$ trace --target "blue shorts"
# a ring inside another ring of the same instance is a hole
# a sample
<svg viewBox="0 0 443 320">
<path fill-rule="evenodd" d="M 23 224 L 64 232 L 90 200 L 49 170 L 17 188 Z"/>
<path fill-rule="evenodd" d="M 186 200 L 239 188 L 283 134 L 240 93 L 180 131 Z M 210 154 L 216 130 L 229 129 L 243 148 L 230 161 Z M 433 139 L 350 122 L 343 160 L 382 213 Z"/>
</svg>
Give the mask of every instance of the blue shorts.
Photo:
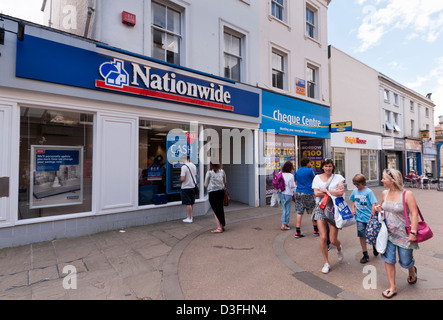
<svg viewBox="0 0 443 320">
<path fill-rule="evenodd" d="M 388 241 L 385 253 L 381 256 L 383 261 L 389 264 L 395 264 L 396 262 L 396 252 L 398 249 L 399 262 L 400 266 L 406 269 L 408 269 L 413 266 L 414 266 L 415 262 L 414 258 L 413 257 L 413 249 L 407 249 L 397 246 L 390 241 Z"/>
<path fill-rule="evenodd" d="M 362 221 L 357 221 L 357 236 L 360 237 L 366 237 L 366 231 L 367 223 L 361 222 Z"/>
</svg>

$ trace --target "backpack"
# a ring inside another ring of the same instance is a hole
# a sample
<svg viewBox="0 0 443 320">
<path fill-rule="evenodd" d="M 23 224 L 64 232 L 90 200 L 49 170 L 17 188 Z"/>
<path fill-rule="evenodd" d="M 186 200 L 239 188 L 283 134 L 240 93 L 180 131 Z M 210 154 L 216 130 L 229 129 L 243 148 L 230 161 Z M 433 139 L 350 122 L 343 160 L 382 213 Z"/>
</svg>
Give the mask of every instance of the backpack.
<svg viewBox="0 0 443 320">
<path fill-rule="evenodd" d="M 285 190 L 285 182 L 283 177 L 282 172 L 278 172 L 280 173 L 275 174 L 273 180 L 273 185 L 276 190 L 282 192 Z"/>
</svg>

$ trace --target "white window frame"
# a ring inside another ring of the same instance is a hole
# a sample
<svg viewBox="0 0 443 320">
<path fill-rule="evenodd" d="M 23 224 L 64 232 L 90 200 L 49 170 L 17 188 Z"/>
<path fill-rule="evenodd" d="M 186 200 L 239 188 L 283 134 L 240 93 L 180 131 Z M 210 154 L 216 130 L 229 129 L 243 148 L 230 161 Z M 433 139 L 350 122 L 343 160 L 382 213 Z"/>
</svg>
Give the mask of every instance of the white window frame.
<svg viewBox="0 0 443 320">
<path fill-rule="evenodd" d="M 271 16 L 275 19 L 276 19 L 285 23 L 287 23 L 287 0 L 281 0 L 282 3 L 281 4 L 276 1 L 278 0 L 271 0 L 270 3 L 270 16 Z M 274 15 L 274 9 L 273 11 L 274 6 L 275 6 L 281 9 L 281 18 L 277 17 L 279 16 Z"/>
<path fill-rule="evenodd" d="M 318 9 L 308 4 L 306 4 L 305 13 L 305 22 L 306 24 L 305 33 L 307 37 L 313 39 L 317 41 L 319 40 L 318 27 L 319 29 Z M 308 21 L 307 16 L 308 10 L 313 13 L 312 14 L 313 18 L 313 22 Z M 313 28 L 313 34 L 312 37 L 308 31 L 308 27 Z"/>
<path fill-rule="evenodd" d="M 230 78 L 228 78 L 234 81 L 246 82 L 246 66 L 245 62 L 246 50 L 246 34 L 243 33 L 236 30 L 231 27 L 226 25 L 222 25 L 221 41 L 222 51 L 222 55 L 221 59 L 222 63 L 221 68 L 221 76 L 225 78 L 225 55 L 227 55 L 240 59 L 240 75 L 238 80 Z M 225 34 L 236 37 L 240 39 L 240 57 L 226 50 L 224 42 L 224 38 Z"/>
<path fill-rule="evenodd" d="M 171 31 L 163 28 L 154 24 L 152 17 L 151 18 L 150 28 L 151 32 L 151 39 L 150 43 L 151 49 L 151 57 L 155 58 L 153 53 L 154 47 L 154 41 L 153 34 L 154 30 L 173 36 L 178 37 L 179 41 L 178 46 L 178 57 L 179 61 L 178 61 L 177 65 L 183 65 L 184 55 L 184 41 L 183 37 L 185 33 L 184 30 L 184 9 L 177 6 L 171 5 L 162 1 L 151 1 L 151 11 L 153 16 L 152 7 L 154 3 L 158 5 L 166 7 L 166 15 L 169 9 L 170 9 L 179 13 L 180 17 L 179 25 L 180 29 L 180 34 Z M 167 62 L 167 50 L 165 49 L 164 59 L 158 59 L 162 61 Z"/>
<path fill-rule="evenodd" d="M 317 65 L 313 63 L 308 61 L 306 64 L 305 73 L 306 71 L 306 96 L 309 98 L 318 100 L 320 95 L 320 67 Z M 308 73 L 308 69 L 310 69 L 314 70 L 314 81 L 311 81 L 308 76 L 309 72 Z M 309 96 L 310 91 L 309 89 L 311 84 L 314 84 L 314 97 Z"/>
<path fill-rule="evenodd" d="M 270 63 L 271 71 L 271 86 L 276 89 L 285 90 L 287 90 L 287 74 L 289 69 L 288 66 L 288 54 L 279 50 L 274 47 L 273 47 L 271 51 L 271 59 Z M 276 71 L 282 74 L 282 88 L 281 88 L 274 86 L 273 81 L 273 77 L 274 71 Z M 283 65 L 281 70 L 279 69 L 275 69 L 273 63 L 273 58 L 274 54 L 278 55 L 278 56 L 282 57 L 282 63 Z"/>
</svg>

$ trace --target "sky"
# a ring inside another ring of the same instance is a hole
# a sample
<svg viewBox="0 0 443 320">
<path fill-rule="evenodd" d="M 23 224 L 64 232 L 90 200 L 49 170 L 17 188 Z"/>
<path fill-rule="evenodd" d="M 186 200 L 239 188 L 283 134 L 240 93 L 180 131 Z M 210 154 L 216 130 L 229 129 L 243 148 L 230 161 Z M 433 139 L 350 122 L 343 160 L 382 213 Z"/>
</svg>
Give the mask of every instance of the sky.
<svg viewBox="0 0 443 320">
<path fill-rule="evenodd" d="M 425 96 L 432 92 L 432 99 L 436 105 L 434 113 L 436 125 L 439 116 L 443 115 L 443 0 L 331 0 L 328 11 L 328 42 L 335 47 L 407 87 Z M 41 10 L 42 0 L 0 0 L 0 12 L 34 22 L 43 24 L 43 14 Z"/>
<path fill-rule="evenodd" d="M 443 116 L 443 0 L 331 0 L 328 11 L 328 42 L 335 47 L 403 85 L 425 96 L 428 93 L 432 93 L 432 99 L 436 106 L 434 110 L 435 125 L 438 123 L 438 116 Z"/>
</svg>

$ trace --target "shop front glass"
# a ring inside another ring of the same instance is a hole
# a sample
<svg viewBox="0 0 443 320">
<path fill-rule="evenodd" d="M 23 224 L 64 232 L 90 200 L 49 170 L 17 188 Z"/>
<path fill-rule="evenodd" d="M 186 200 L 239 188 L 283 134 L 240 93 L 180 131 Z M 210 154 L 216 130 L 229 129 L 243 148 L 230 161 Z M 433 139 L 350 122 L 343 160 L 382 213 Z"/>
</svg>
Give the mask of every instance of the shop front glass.
<svg viewBox="0 0 443 320">
<path fill-rule="evenodd" d="M 18 208 L 19 220 L 26 219 L 87 212 L 91 211 L 92 197 L 93 131 L 94 114 L 71 111 L 28 107 L 20 107 L 19 199 Z"/>
<path fill-rule="evenodd" d="M 342 175 L 344 177 L 346 177 L 345 170 L 345 151 L 344 149 L 336 148 L 334 150 L 334 163 L 336 167 L 335 173 Z"/>
<path fill-rule="evenodd" d="M 379 179 L 378 178 L 378 164 L 377 166 L 378 160 L 377 151 L 375 150 L 361 150 L 361 171 L 368 181 L 375 180 Z"/>
<path fill-rule="evenodd" d="M 265 136 L 266 181 L 266 197 L 271 196 L 275 190 L 272 183 L 273 178 L 275 174 L 279 172 L 286 161 L 290 161 L 294 164 L 294 168 L 297 168 L 296 161 L 296 149 L 295 136 L 275 134 L 270 134 L 266 133 Z"/>
<path fill-rule="evenodd" d="M 161 204 L 182 200 L 180 195 L 181 189 L 180 176 L 183 156 L 190 155 L 192 162 L 197 166 L 198 139 L 196 135 L 190 132 L 190 125 L 141 119 L 139 122 L 139 205 Z"/>
</svg>

